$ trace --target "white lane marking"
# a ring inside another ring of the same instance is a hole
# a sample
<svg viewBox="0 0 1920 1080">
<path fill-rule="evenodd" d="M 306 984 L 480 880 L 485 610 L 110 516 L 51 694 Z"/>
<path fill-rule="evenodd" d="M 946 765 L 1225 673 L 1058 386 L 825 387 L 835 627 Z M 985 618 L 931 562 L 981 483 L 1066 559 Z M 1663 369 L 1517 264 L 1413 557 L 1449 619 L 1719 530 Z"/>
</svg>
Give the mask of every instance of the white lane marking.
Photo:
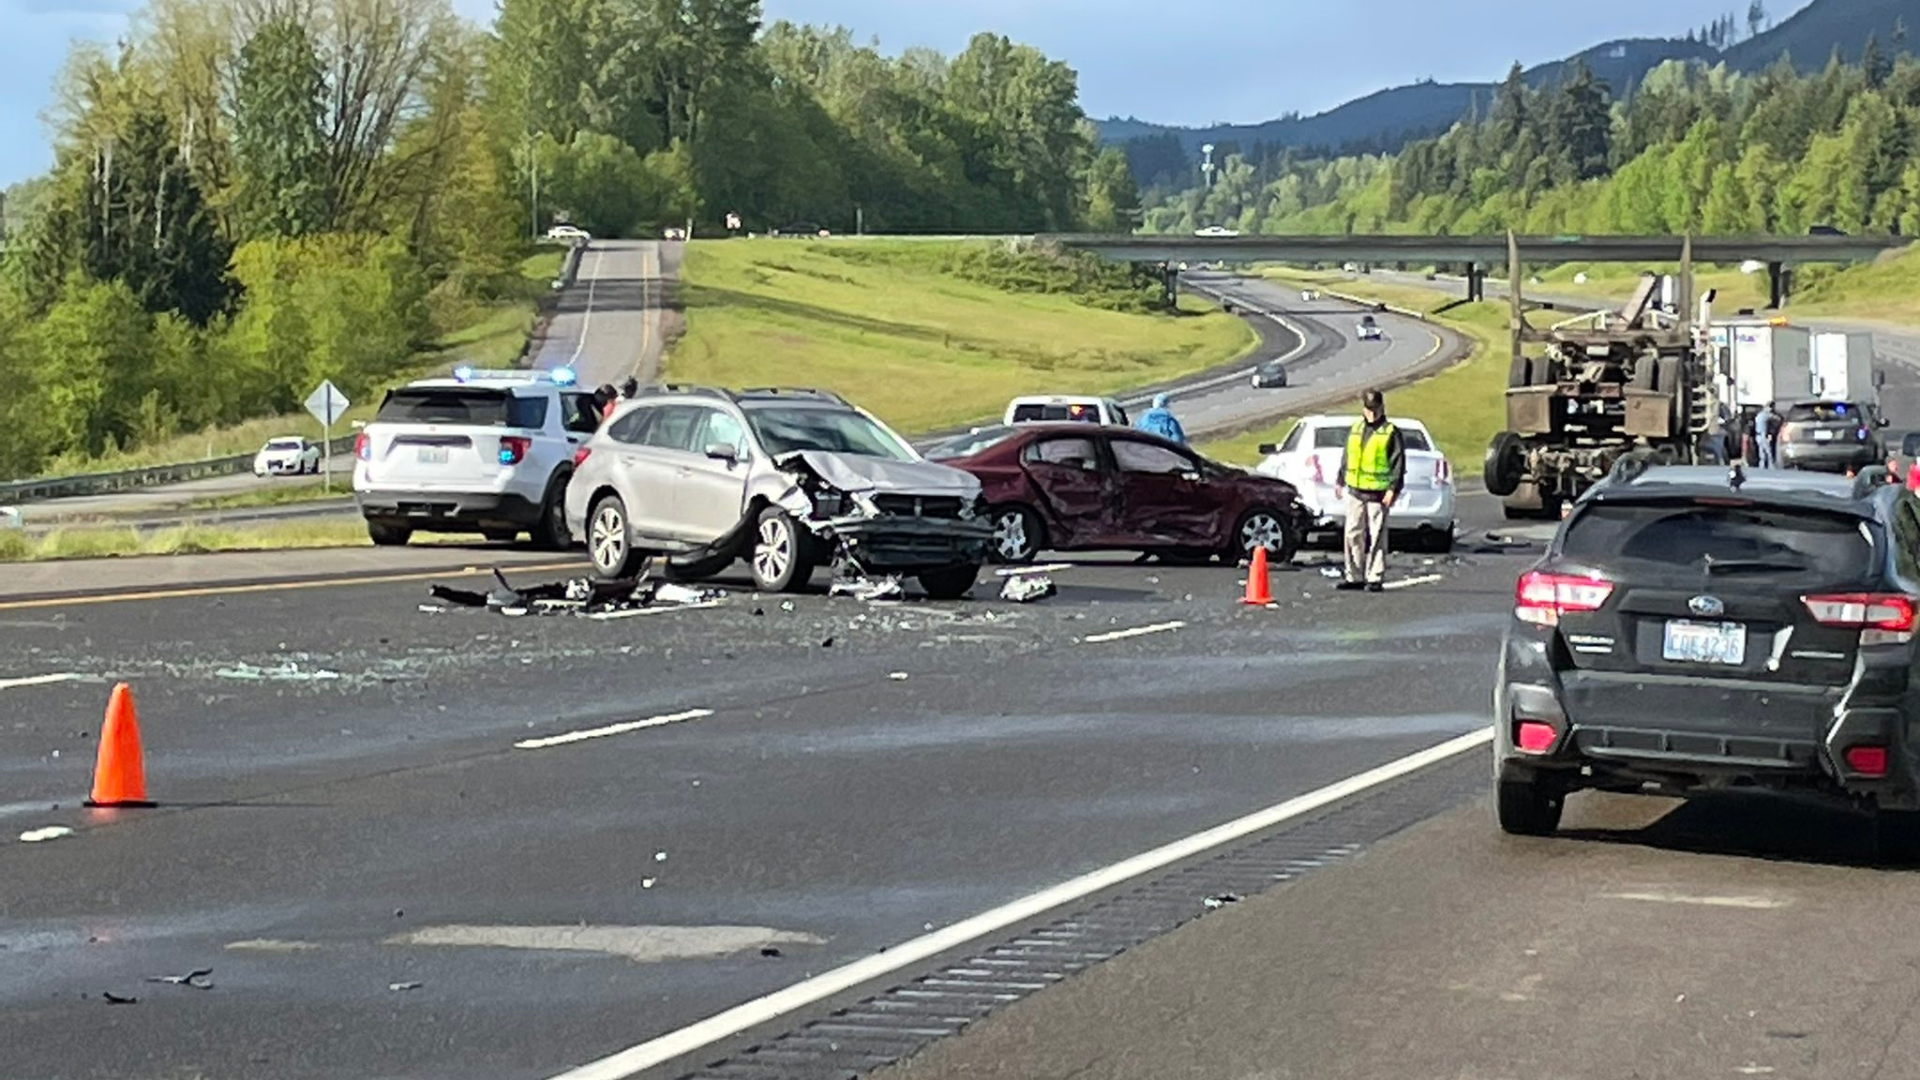
<svg viewBox="0 0 1920 1080">
<path fill-rule="evenodd" d="M 703 718 L 715 714 L 710 709 L 694 709 L 682 712 L 653 717 L 642 720 L 571 732 L 556 736 L 526 740 L 513 744 L 516 749 L 529 750 L 547 748 L 587 740 L 606 737 Z"/>
<path fill-rule="evenodd" d="M 585 347 L 592 319 L 601 263 L 604 253 L 604 249 L 596 249 L 594 263 L 589 282 L 589 290 L 583 319 L 575 349 L 567 364 L 569 368 L 574 368 Z"/>
<path fill-rule="evenodd" d="M 1444 575 L 1436 574 L 1432 574 L 1424 576 L 1387 582 L 1383 585 L 1384 589 L 1391 590 L 1409 588 L 1437 582 L 1444 580 Z"/>
<path fill-rule="evenodd" d="M 1092 644 L 1104 643 L 1181 629 L 1187 625 L 1183 620 L 1164 623 L 1084 637 L 1081 643 Z"/>
<path fill-rule="evenodd" d="M 1739 895 L 1692 895 L 1657 892 L 1620 892 L 1600 894 L 1606 899 L 1757 910 L 1771 910 L 1788 906 L 1789 901 L 1763 896 Z"/>
<path fill-rule="evenodd" d="M 1040 891 L 724 1011 L 702 1021 L 560 1074 L 551 1080 L 621 1080 L 860 985 L 1126 881 L 1310 813 L 1315 810 L 1489 743 L 1494 731 L 1488 726 L 1308 793 Z"/>
<path fill-rule="evenodd" d="M 721 606 L 722 602 L 716 600 L 666 607 L 653 607 L 633 609 L 622 611 L 592 613 L 583 617 L 599 621 L 607 621 L 677 612 L 707 609 Z"/>
<path fill-rule="evenodd" d="M 995 572 L 997 576 L 1009 577 L 1032 574 L 1050 573 L 1072 569 L 1073 564 L 1057 563 L 1001 569 Z"/>
<path fill-rule="evenodd" d="M 73 829 L 63 826 L 50 826 L 21 833 L 18 839 L 22 842 L 31 843 L 48 841 L 72 835 Z"/>
<path fill-rule="evenodd" d="M 58 683 L 82 680 L 86 677 L 78 673 L 64 672 L 33 676 L 5 679 L 0 679 L 0 690 L 49 685 Z"/>
<path fill-rule="evenodd" d="M 319 944 L 303 941 L 279 939 L 249 939 L 228 943 L 224 948 L 228 950 L 241 951 L 253 951 L 287 953 L 313 951 L 321 948 Z"/>
</svg>

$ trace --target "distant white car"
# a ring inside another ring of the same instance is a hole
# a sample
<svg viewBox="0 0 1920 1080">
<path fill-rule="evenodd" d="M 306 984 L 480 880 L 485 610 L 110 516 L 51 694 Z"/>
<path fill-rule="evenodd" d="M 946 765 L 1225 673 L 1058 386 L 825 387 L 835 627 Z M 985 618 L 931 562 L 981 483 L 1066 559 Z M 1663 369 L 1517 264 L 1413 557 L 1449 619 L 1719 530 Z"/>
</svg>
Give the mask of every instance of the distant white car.
<svg viewBox="0 0 1920 1080">
<path fill-rule="evenodd" d="M 323 447 L 302 437 L 285 436 L 270 439 L 255 456 L 252 470 L 256 476 L 316 474 L 320 471 Z"/>
<path fill-rule="evenodd" d="M 574 225 L 562 223 L 551 227 L 546 234 L 549 240 L 588 241 L 592 238 L 588 232 Z"/>
<path fill-rule="evenodd" d="M 1359 340 L 1365 341 L 1382 340 L 1384 336 L 1382 329 L 1377 323 L 1372 315 L 1363 315 L 1357 330 L 1357 336 Z"/>
<path fill-rule="evenodd" d="M 1240 232 L 1216 225 L 1212 225 L 1197 230 L 1195 235 L 1199 237 L 1238 237 Z"/>
<path fill-rule="evenodd" d="M 1346 493 L 1335 493 L 1341 459 L 1357 416 L 1311 415 L 1298 421 L 1281 444 L 1260 447 L 1264 456 L 1254 472 L 1294 484 L 1311 517 L 1310 533 L 1338 533 L 1345 527 Z M 1411 534 L 1417 548 L 1441 554 L 1452 550 L 1455 521 L 1455 488 L 1451 464 L 1433 442 L 1430 432 L 1420 421 L 1396 417 L 1391 420 L 1401 433 L 1406 453 L 1405 483 L 1402 496 L 1389 511 L 1389 526 L 1394 532 Z"/>
</svg>

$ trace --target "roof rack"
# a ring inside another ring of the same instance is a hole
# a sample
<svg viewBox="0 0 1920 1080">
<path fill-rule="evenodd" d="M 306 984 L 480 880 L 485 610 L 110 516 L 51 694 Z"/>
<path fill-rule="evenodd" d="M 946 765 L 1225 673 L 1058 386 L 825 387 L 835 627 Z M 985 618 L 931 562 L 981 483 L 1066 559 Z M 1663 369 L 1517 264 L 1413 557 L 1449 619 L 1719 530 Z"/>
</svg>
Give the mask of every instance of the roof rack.
<svg viewBox="0 0 1920 1080">
<path fill-rule="evenodd" d="M 666 383 L 649 388 L 651 392 L 713 398 L 729 402 L 737 402 L 737 396 L 724 388 L 694 384 Z"/>
<path fill-rule="evenodd" d="M 740 396 L 788 396 L 817 398 L 841 404 L 848 404 L 842 396 L 834 392 L 813 388 L 791 387 L 752 387 L 740 391 Z"/>
</svg>

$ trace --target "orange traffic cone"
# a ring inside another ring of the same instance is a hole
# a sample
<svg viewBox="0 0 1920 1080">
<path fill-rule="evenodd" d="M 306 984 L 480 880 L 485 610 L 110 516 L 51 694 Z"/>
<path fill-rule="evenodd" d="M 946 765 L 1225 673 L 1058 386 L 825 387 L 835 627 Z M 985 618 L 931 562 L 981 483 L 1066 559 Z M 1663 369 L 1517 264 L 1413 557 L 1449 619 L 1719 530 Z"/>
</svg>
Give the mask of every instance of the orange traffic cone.
<svg viewBox="0 0 1920 1080">
<path fill-rule="evenodd" d="M 1251 606 L 1264 606 L 1273 603 L 1270 586 L 1267 551 L 1263 545 L 1253 549 L 1248 573 L 1245 596 L 1242 603 Z"/>
<path fill-rule="evenodd" d="M 98 751 L 92 794 L 85 804 L 90 807 L 150 807 L 155 804 L 147 800 L 144 781 L 143 756 L 131 689 L 126 683 L 114 686 L 107 709 Z"/>
</svg>

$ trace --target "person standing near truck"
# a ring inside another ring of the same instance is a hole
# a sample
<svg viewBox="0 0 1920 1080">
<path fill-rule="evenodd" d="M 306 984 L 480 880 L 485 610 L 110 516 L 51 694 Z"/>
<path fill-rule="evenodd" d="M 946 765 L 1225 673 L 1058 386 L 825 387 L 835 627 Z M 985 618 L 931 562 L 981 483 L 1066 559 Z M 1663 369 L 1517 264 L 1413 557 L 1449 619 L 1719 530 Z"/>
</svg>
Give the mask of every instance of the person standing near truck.
<svg viewBox="0 0 1920 1080">
<path fill-rule="evenodd" d="M 1773 469 L 1777 467 L 1777 436 L 1778 418 L 1773 401 L 1768 401 L 1754 418 L 1753 434 L 1759 469 Z"/>
<path fill-rule="evenodd" d="M 1403 436 L 1387 418 L 1382 393 L 1369 389 L 1362 397 L 1363 417 L 1351 429 L 1336 477 L 1336 498 L 1344 489 L 1347 501 L 1344 551 L 1345 567 L 1339 590 L 1383 592 L 1388 550 L 1388 513 L 1405 485 L 1405 449 Z"/>
</svg>

